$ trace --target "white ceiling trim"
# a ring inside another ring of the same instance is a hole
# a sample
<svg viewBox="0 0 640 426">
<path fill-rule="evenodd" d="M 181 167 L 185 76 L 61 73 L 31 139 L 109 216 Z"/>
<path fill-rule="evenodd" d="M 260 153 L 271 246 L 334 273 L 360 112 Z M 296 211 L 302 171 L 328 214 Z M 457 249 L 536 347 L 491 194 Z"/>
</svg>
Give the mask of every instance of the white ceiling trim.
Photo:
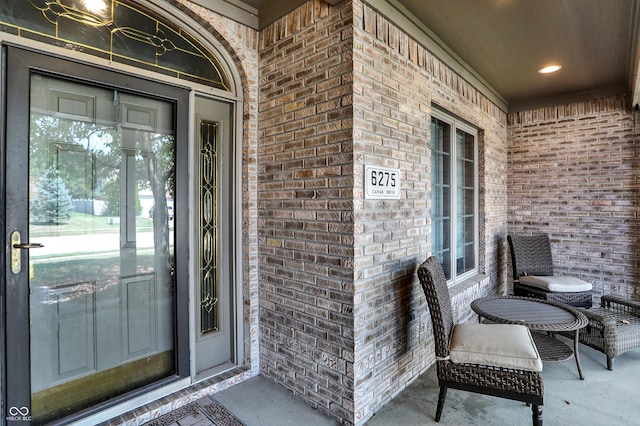
<svg viewBox="0 0 640 426">
<path fill-rule="evenodd" d="M 258 10 L 238 0 L 189 0 L 190 2 L 198 5 L 220 14 L 249 27 L 258 31 L 259 23 Z"/>
</svg>

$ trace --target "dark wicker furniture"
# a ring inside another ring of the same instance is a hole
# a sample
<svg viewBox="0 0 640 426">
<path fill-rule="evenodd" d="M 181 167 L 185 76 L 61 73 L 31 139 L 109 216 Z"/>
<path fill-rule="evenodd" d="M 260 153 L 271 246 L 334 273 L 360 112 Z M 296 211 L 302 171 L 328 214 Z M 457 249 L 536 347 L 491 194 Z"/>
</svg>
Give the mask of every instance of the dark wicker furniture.
<svg viewBox="0 0 640 426">
<path fill-rule="evenodd" d="M 499 367 L 494 365 L 466 364 L 454 363 L 449 359 L 449 351 L 450 338 L 454 329 L 454 325 L 450 298 L 442 266 L 437 258 L 432 256 L 427 259 L 418 269 L 418 275 L 428 303 L 433 325 L 437 374 L 440 388 L 438 403 L 435 420 L 440 421 L 448 387 L 451 388 L 516 400 L 531 404 L 532 410 L 533 425 L 542 425 L 543 383 L 540 372 Z"/>
<path fill-rule="evenodd" d="M 607 358 L 607 369 L 613 370 L 615 357 L 629 350 L 640 347 L 640 302 L 629 300 L 614 296 L 604 295 L 601 299 L 601 307 L 594 307 L 590 309 L 579 309 L 589 319 L 589 325 L 580 333 L 580 342 L 605 354 Z"/>
<path fill-rule="evenodd" d="M 514 296 L 491 296 L 475 300 L 471 305 L 472 310 L 482 317 L 492 322 L 510 324 L 521 324 L 536 332 L 532 334 L 541 357 L 544 362 L 563 362 L 574 357 L 580 378 L 584 381 L 584 377 L 579 356 L 579 331 L 588 325 L 587 317 L 579 311 L 565 304 L 553 301 Z M 562 333 L 573 338 L 573 350 L 564 343 L 550 335 L 556 333 Z"/>
<path fill-rule="evenodd" d="M 592 291 L 564 292 L 551 292 L 521 283 L 520 278 L 526 275 L 533 276 L 554 276 L 554 270 L 551 246 L 547 235 L 524 236 L 510 235 L 507 238 L 510 250 L 513 275 L 513 285 L 514 295 L 518 296 L 540 298 L 565 303 L 577 307 L 591 308 L 592 304 Z"/>
</svg>

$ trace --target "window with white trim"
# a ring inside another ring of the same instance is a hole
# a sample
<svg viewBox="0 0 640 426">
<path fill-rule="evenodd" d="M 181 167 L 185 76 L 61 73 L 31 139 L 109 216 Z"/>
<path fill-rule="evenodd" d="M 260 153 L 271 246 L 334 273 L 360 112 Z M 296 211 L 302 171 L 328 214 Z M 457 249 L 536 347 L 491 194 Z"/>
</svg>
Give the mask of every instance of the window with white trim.
<svg viewBox="0 0 640 426">
<path fill-rule="evenodd" d="M 477 129 L 439 110 L 433 110 L 431 125 L 431 172 L 432 182 L 431 189 L 432 253 L 440 259 L 447 279 L 452 284 L 477 273 L 478 251 L 478 136 Z"/>
</svg>

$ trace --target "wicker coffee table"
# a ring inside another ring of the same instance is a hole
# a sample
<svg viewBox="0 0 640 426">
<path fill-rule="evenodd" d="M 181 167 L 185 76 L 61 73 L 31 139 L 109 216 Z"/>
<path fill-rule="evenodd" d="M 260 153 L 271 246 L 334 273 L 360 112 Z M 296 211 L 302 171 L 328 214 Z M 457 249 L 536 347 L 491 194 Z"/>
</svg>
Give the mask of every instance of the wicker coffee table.
<svg viewBox="0 0 640 426">
<path fill-rule="evenodd" d="M 579 341 L 579 330 L 588 325 L 588 320 L 584 314 L 567 305 L 553 301 L 533 298 L 513 296 L 495 296 L 478 299 L 472 302 L 471 307 L 479 316 L 493 322 L 505 324 L 521 324 L 527 326 L 532 332 L 533 337 L 543 362 L 563 362 L 574 356 L 580 378 L 584 380 L 578 349 Z M 574 337 L 573 350 L 563 342 L 553 337 L 552 333 L 567 332 L 573 331 Z"/>
</svg>

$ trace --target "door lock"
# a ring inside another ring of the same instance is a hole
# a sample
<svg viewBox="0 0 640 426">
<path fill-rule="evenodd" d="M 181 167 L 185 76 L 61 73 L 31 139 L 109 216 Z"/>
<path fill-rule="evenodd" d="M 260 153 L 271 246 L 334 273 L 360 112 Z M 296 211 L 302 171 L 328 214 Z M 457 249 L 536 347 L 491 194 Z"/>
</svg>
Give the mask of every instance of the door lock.
<svg viewBox="0 0 640 426">
<path fill-rule="evenodd" d="M 21 235 L 19 231 L 13 231 L 10 238 L 11 242 L 11 272 L 14 274 L 18 274 L 22 271 L 21 262 L 21 251 L 19 251 L 23 249 L 40 248 L 45 246 L 38 243 L 21 243 Z"/>
</svg>

